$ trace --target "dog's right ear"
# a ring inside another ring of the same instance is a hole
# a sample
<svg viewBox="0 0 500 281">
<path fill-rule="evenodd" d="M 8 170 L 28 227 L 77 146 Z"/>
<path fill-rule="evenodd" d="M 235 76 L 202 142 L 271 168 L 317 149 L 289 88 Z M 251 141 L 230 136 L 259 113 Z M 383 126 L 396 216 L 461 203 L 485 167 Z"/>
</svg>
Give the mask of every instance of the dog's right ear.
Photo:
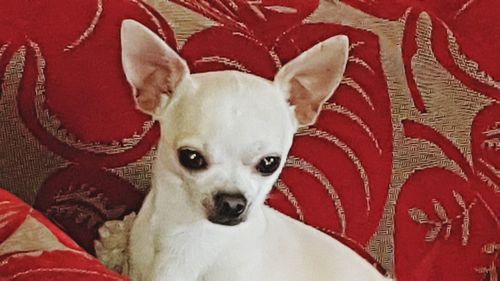
<svg viewBox="0 0 500 281">
<path fill-rule="evenodd" d="M 157 35 L 141 24 L 133 20 L 123 20 L 121 29 L 122 64 L 127 79 L 133 87 L 137 108 L 148 114 L 155 116 L 161 112 L 166 103 L 166 97 L 171 96 L 175 91 L 180 82 L 189 75 L 189 70 L 185 61 L 161 39 Z"/>
</svg>

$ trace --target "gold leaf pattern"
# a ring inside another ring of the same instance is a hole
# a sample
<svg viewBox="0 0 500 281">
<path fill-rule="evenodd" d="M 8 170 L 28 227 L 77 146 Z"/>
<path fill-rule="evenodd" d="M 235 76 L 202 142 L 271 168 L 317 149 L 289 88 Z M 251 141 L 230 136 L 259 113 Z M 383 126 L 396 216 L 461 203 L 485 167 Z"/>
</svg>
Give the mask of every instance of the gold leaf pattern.
<svg viewBox="0 0 500 281">
<path fill-rule="evenodd" d="M 243 65 L 237 61 L 229 59 L 229 58 L 218 56 L 205 56 L 200 59 L 195 61 L 194 64 L 196 65 L 202 63 L 212 63 L 214 62 L 222 64 L 228 67 L 236 69 L 242 72 L 251 73 L 251 71 Z"/>
<path fill-rule="evenodd" d="M 382 153 L 382 150 L 378 141 L 375 137 L 372 131 L 368 126 L 365 121 L 364 121 L 357 115 L 353 112 L 346 108 L 340 105 L 339 104 L 326 102 L 323 106 L 322 110 L 329 110 L 346 116 L 358 124 L 367 134 L 376 147 L 378 151 L 379 155 L 383 154 Z"/>
<path fill-rule="evenodd" d="M 442 221 L 446 221 L 447 222 L 449 220 L 446 211 L 439 201 L 438 201 L 434 199 L 432 200 L 434 207 L 435 211 L 438 216 Z"/>
<path fill-rule="evenodd" d="M 362 66 L 369 71 L 371 72 L 369 73 L 375 74 L 375 72 L 371 66 L 365 61 L 362 59 L 358 57 L 353 56 L 349 56 L 348 61 L 349 62 L 358 64 Z"/>
<path fill-rule="evenodd" d="M 500 244 L 498 243 L 488 243 L 483 246 L 482 251 L 487 254 L 494 254 L 496 252 L 500 253 Z"/>
<path fill-rule="evenodd" d="M 275 5 L 276 6 L 265 6 L 264 9 L 265 9 L 276 12 L 280 13 L 289 14 L 297 13 L 297 9 L 291 7 Z"/>
<path fill-rule="evenodd" d="M 467 205 L 461 194 L 453 190 L 453 195 L 457 203 L 462 209 L 461 213 L 452 218 L 449 218 L 445 208 L 443 206 L 438 200 L 432 199 L 434 210 L 440 221 L 431 220 L 428 215 L 422 210 L 418 208 L 413 208 L 409 209 L 409 215 L 411 219 L 420 224 L 424 224 L 432 227 L 427 233 L 425 237 L 425 241 L 430 242 L 435 241 L 443 227 L 446 225 L 444 239 L 447 240 L 451 235 L 452 228 L 453 224 L 452 223 L 457 220 L 462 220 L 462 226 L 461 241 L 463 246 L 467 246 L 470 236 L 470 210 L 476 203 L 476 198 L 471 204 Z"/>
<path fill-rule="evenodd" d="M 464 199 L 462 195 L 454 190 L 453 191 L 453 195 L 457 203 L 462 209 L 462 214 L 457 216 L 456 219 L 461 218 L 463 219 L 462 224 L 462 245 L 465 246 L 469 243 L 468 242 L 470 235 L 470 211 L 472 208 L 476 203 L 477 199 L 476 199 L 467 206 Z"/>
<path fill-rule="evenodd" d="M 470 235 L 470 218 L 469 209 L 464 209 L 463 215 L 462 232 L 462 245 L 465 246 L 467 245 Z"/>
<path fill-rule="evenodd" d="M 482 145 L 484 148 L 493 150 L 494 151 L 499 151 L 500 149 L 500 122 L 495 122 L 495 124 L 490 128 L 483 132 L 483 135 L 487 138 L 483 141 Z M 500 177 L 500 171 L 499 171 L 494 167 L 490 165 L 485 163 L 483 163 L 483 164 L 487 165 L 490 170 L 498 177 Z"/>
<path fill-rule="evenodd" d="M 157 28 L 157 32 L 164 41 L 168 40 L 167 39 L 167 37 L 162 28 L 160 22 L 156 16 L 155 17 L 148 8 L 146 8 L 142 2 L 137 0 L 130 0 L 134 3 L 140 7 L 144 12 L 150 16 L 150 18 Z"/>
<path fill-rule="evenodd" d="M 492 242 L 494 243 L 489 243 L 484 245 L 482 248 L 482 253 L 484 253 L 492 256 L 492 259 L 491 263 L 487 266 L 480 267 L 475 269 L 476 272 L 484 274 L 485 278 L 484 280 L 489 277 L 488 281 L 497 281 L 499 280 L 498 267 L 496 263 L 500 255 L 500 244 L 496 243 Z"/>
<path fill-rule="evenodd" d="M 421 224 L 430 222 L 429 221 L 429 219 L 427 215 L 423 210 L 416 208 L 413 208 L 409 209 L 409 214 L 412 219 L 417 222 Z"/>
<path fill-rule="evenodd" d="M 436 224 L 435 226 L 430 229 L 427 233 L 425 237 L 425 241 L 430 242 L 434 241 L 437 237 L 442 228 L 442 224 Z"/>
<path fill-rule="evenodd" d="M 297 132 L 296 136 L 308 136 L 315 137 L 326 140 L 338 147 L 349 157 L 352 162 L 356 167 L 363 182 L 366 202 L 366 209 L 367 213 L 370 212 L 370 208 L 371 194 L 369 180 L 366 170 L 354 151 L 345 143 L 336 137 L 327 132 L 312 127 L 310 128 L 303 129 Z"/>
<path fill-rule="evenodd" d="M 449 46 L 448 46 L 453 59 L 457 66 L 465 72 L 470 76 L 485 84 L 492 86 L 500 90 L 500 81 L 495 81 L 493 78 L 483 71 L 480 70 L 478 63 L 466 57 L 460 50 L 460 48 L 456 38 L 453 34 L 451 30 L 447 26 L 448 42 Z"/>
<path fill-rule="evenodd" d="M 115 205 L 109 204 L 108 199 L 104 194 L 97 189 L 87 185 L 82 185 L 78 186 L 69 186 L 68 188 L 60 190 L 53 198 L 53 202 L 50 207 L 46 210 L 46 214 L 52 218 L 64 218 L 68 220 L 74 220 L 75 224 L 84 225 L 89 229 L 92 229 L 108 220 L 114 219 L 122 215 L 126 211 L 126 206 L 122 205 Z"/>
<path fill-rule="evenodd" d="M 458 192 L 454 191 L 453 190 L 453 195 L 456 200 L 457 204 L 464 209 L 466 209 L 467 208 L 464 200 L 462 196 Z"/>
<path fill-rule="evenodd" d="M 360 94 L 365 101 L 370 107 L 374 112 L 375 109 L 373 103 L 370 97 L 367 93 L 353 78 L 345 76 L 342 80 L 341 83 L 342 84 L 350 87 Z"/>
<path fill-rule="evenodd" d="M 275 186 L 287 199 L 292 205 L 295 209 L 296 213 L 301 221 L 305 220 L 302 210 L 296 198 L 287 185 L 280 179 L 278 179 L 278 180 L 275 184 Z"/>
<path fill-rule="evenodd" d="M 480 179 L 484 182 L 496 193 L 500 193 L 500 186 L 495 183 L 492 179 L 483 173 L 481 172 L 477 172 L 478 175 Z"/>
<path fill-rule="evenodd" d="M 0 48 L 0 59 L 1 59 L 3 54 L 6 50 L 9 45 L 10 44 L 3 44 Z"/>
<path fill-rule="evenodd" d="M 500 170 L 496 169 L 494 166 L 487 162 L 482 158 L 479 158 L 479 162 L 480 162 L 486 166 L 495 176 L 500 177 Z M 499 131 L 498 133 L 500 136 L 500 129 L 497 130 Z M 499 148 L 500 150 L 500 147 Z"/>
<path fill-rule="evenodd" d="M 327 191 L 335 206 L 340 222 L 342 235 L 345 235 L 346 227 L 347 221 L 346 223 L 345 212 L 341 200 L 338 195 L 335 189 L 326 176 L 320 170 L 310 163 L 296 156 L 290 155 L 287 160 L 286 165 L 288 167 L 296 168 L 304 171 L 310 174 L 320 181 Z"/>
<path fill-rule="evenodd" d="M 97 0 L 97 7 L 96 12 L 90 24 L 85 31 L 81 34 L 79 38 L 69 45 L 65 47 L 64 52 L 69 51 L 80 45 L 81 43 L 91 35 L 95 28 L 102 14 L 103 10 L 103 0 Z"/>
<path fill-rule="evenodd" d="M 445 238 L 445 240 L 449 239 L 450 235 L 451 237 L 452 224 L 448 224 L 446 227 Z"/>
<path fill-rule="evenodd" d="M 62 127 L 62 122 L 53 114 L 49 110 L 46 105 L 45 86 L 46 79 L 45 76 L 45 72 L 46 62 L 40 48 L 37 43 L 30 41 L 30 47 L 34 50 L 37 61 L 38 75 L 36 85 L 35 105 L 37 117 L 43 127 L 52 135 L 60 141 L 78 149 L 98 154 L 102 153 L 109 154 L 119 154 L 134 148 L 153 127 L 155 121 L 149 120 L 144 123 L 142 132 L 139 134 L 135 133 L 131 138 L 125 138 L 119 142 L 114 142 L 110 144 L 104 144 L 96 142 L 88 143 L 84 143 L 75 136 Z"/>
<path fill-rule="evenodd" d="M 16 211 L 8 211 L 6 212 L 1 214 L 0 217 L 0 229 L 7 225 L 9 222 L 9 220 L 8 219 L 13 216 L 18 214 L 18 212 Z"/>
</svg>

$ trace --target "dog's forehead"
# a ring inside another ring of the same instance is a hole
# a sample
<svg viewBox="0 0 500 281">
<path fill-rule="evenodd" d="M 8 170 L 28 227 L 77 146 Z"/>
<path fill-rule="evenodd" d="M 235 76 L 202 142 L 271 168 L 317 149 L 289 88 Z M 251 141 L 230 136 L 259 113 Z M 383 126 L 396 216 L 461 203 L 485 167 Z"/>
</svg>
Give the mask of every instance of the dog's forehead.
<svg viewBox="0 0 500 281">
<path fill-rule="evenodd" d="M 282 92 L 269 81 L 259 77 L 234 71 L 225 71 L 191 75 L 195 86 L 192 93 L 183 93 L 178 99 L 174 114 L 178 128 L 178 132 L 182 132 L 179 138 L 199 137 L 216 142 L 228 139 L 240 142 L 253 143 L 263 147 L 268 146 L 279 146 L 288 139 L 289 133 L 293 130 L 290 109 Z"/>
<path fill-rule="evenodd" d="M 284 111 L 288 110 L 284 95 L 274 86 L 272 82 L 256 76 L 235 71 L 221 71 L 192 75 L 192 79 L 194 85 L 192 94 L 181 95 L 183 105 L 182 108 L 191 111 L 192 115 L 207 118 L 221 116 L 242 119 L 253 116 L 255 118 L 248 118 L 249 121 L 261 119 L 268 119 L 268 121 L 283 121 Z M 218 116 L 212 116 L 215 112 Z"/>
<path fill-rule="evenodd" d="M 282 96 L 283 96 L 273 84 L 272 82 L 257 76 L 236 71 L 218 71 L 192 75 L 194 83 L 196 86 L 196 98 L 204 104 L 209 104 L 213 105 L 218 103 L 222 105 L 240 105 L 239 108 L 244 109 L 248 111 L 253 110 L 259 110 L 264 106 L 267 108 L 281 106 L 283 101 Z M 261 106 L 260 107 L 244 106 L 245 102 Z"/>
</svg>

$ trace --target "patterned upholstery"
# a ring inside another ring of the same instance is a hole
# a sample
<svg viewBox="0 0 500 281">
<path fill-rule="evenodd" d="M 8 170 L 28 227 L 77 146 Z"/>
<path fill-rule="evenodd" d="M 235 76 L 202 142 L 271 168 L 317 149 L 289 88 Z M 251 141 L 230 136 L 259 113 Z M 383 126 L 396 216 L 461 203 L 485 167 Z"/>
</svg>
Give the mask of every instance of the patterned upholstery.
<svg viewBox="0 0 500 281">
<path fill-rule="evenodd" d="M 6 191 L 0 189 L 0 280 L 12 280 L 16 281 L 43 280 L 59 281 L 67 280 L 82 281 L 86 280 L 105 281 L 125 281 L 130 279 L 121 276 L 107 269 L 98 261 L 78 246 L 63 232 L 49 221 L 44 216 L 22 201 Z"/>
<path fill-rule="evenodd" d="M 343 81 L 337 92 L 324 107 L 317 124 L 298 133 L 284 172 L 267 202 L 275 208 L 335 236 L 361 253 L 366 252 L 400 280 L 418 281 L 435 280 L 498 280 L 500 246 L 500 71 L 499 67 L 500 28 L 496 21 L 499 2 L 494 0 L 393 1 L 383 0 L 288 0 L 147 0 L 158 12 L 138 0 L 54 0 L 46 1 L 1 1 L 0 34 L 0 184 L 25 199 L 58 223 L 77 241 L 89 250 L 97 228 L 105 220 L 119 218 L 139 207 L 150 178 L 150 166 L 159 132 L 157 126 L 134 109 L 130 91 L 121 71 L 118 41 L 119 22 L 126 17 L 136 18 L 158 33 L 186 59 L 193 73 L 233 68 L 271 79 L 279 67 L 317 42 L 335 34 L 348 34 L 351 43 L 349 63 Z"/>
</svg>

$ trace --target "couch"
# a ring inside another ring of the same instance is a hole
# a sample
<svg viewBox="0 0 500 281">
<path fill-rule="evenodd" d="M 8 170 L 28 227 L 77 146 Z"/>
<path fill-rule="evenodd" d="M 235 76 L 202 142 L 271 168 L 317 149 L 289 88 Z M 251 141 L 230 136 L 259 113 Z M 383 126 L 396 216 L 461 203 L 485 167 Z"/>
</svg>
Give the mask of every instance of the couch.
<svg viewBox="0 0 500 281">
<path fill-rule="evenodd" d="M 119 38 L 119 25 L 124 18 L 134 18 L 153 30 L 185 58 L 193 72 L 235 69 L 271 79 L 282 65 L 316 43 L 336 34 L 346 34 L 350 40 L 350 56 L 345 76 L 337 92 L 325 105 L 316 125 L 298 132 L 285 169 L 267 203 L 282 212 L 317 228 L 344 242 L 388 274 L 404 281 L 464 280 L 498 280 L 500 245 L 500 67 L 500 33 L 495 14 L 500 5 L 496 0 L 417 0 L 288 0 L 148 0 L 0 0 L 0 185 L 34 207 L 25 206 L 7 192 L 0 193 L 0 222 L 0 280 L 70 280 L 54 271 L 44 271 L 47 267 L 94 268 L 104 278 L 126 278 L 108 272 L 91 257 L 98 227 L 108 220 L 120 219 L 139 208 L 149 187 L 151 166 L 159 133 L 158 125 L 134 108 L 130 89 L 121 70 Z M 14 233 L 24 232 L 27 224 L 43 232 L 46 238 L 31 241 L 30 247 L 5 251 L 1 249 L 31 237 Z M 35 277 L 22 277 L 18 272 L 51 272 Z M 12 216 L 10 204 L 21 210 Z M 10 227 L 4 231 L 4 218 Z M 50 261 L 57 254 L 57 262 Z"/>
</svg>

